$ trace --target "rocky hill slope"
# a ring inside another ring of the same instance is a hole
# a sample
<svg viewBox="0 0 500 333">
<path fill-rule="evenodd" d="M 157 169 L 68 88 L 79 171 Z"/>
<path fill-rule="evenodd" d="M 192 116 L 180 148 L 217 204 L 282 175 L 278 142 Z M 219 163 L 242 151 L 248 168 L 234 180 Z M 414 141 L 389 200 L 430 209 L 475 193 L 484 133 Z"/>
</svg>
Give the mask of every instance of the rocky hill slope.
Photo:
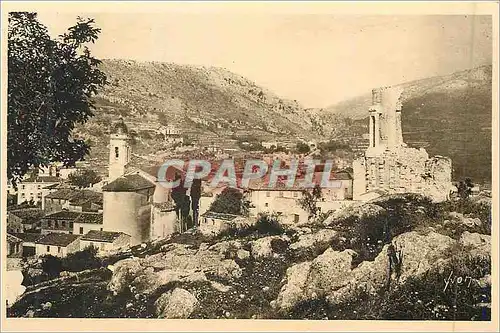
<svg viewBox="0 0 500 333">
<path fill-rule="evenodd" d="M 164 148 L 162 143 L 154 140 L 154 131 L 163 125 L 170 125 L 181 131 L 182 135 L 189 141 L 198 141 L 202 148 L 214 143 L 235 148 L 237 139 L 252 138 L 258 141 L 271 140 L 276 137 L 295 140 L 299 137 L 306 139 L 317 137 L 318 133 L 314 131 L 315 116 L 310 114 L 297 102 L 281 98 L 270 91 L 241 76 L 224 69 L 215 67 L 205 67 L 153 62 L 140 62 L 124 60 L 104 60 L 100 68 L 106 73 L 110 84 L 95 98 L 96 114 L 89 122 L 78 129 L 78 134 L 91 141 L 94 147 L 91 154 L 91 160 L 103 166 L 107 160 L 107 136 L 112 123 L 121 117 L 134 132 L 138 144 L 135 148 L 136 153 L 145 155 L 156 152 Z"/>
<path fill-rule="evenodd" d="M 397 85 L 404 88 L 403 99 L 403 135 L 405 142 L 414 147 L 423 147 L 432 155 L 443 155 L 451 157 L 454 163 L 454 175 L 455 179 L 470 177 L 475 181 L 487 183 L 491 181 L 492 91 L 492 66 L 483 66 L 473 69 L 454 73 L 450 75 L 428 78 Z M 364 95 L 344 101 L 325 109 L 314 111 L 326 120 L 331 117 L 352 119 L 350 124 L 354 124 L 356 129 L 361 125 L 367 127 L 368 108 L 371 103 L 371 91 Z"/>
<path fill-rule="evenodd" d="M 130 252 L 103 258 L 101 266 L 87 271 L 61 274 L 59 278 L 28 286 L 26 291 L 7 313 L 12 317 L 94 317 L 159 318 L 355 319 L 470 320 L 489 320 L 491 316 L 491 223 L 488 205 L 470 202 L 466 204 L 445 203 L 435 204 L 423 197 L 412 195 L 398 195 L 351 207 L 312 224 L 279 229 L 261 224 L 255 229 L 242 230 L 211 238 L 197 233 L 185 233 L 134 248 Z M 27 277 L 34 274 L 28 270 Z"/>
</svg>

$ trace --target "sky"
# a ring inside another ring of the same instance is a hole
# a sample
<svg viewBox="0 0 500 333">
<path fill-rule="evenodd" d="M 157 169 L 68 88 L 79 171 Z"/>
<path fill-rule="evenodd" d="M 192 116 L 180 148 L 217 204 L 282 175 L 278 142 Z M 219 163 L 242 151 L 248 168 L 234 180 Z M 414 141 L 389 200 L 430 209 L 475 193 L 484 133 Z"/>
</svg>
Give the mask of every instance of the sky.
<svg viewBox="0 0 500 333">
<path fill-rule="evenodd" d="M 77 16 L 94 18 L 102 32 L 96 44 L 90 50 L 99 58 L 131 59 L 141 61 L 159 61 L 186 64 L 223 67 L 247 78 L 285 98 L 294 99 L 306 107 L 325 107 L 346 99 L 366 93 L 377 87 L 391 85 L 431 76 L 444 75 L 486 64 L 492 64 L 492 22 L 490 16 L 444 15 L 355 16 L 351 15 L 251 12 L 186 11 L 182 12 L 117 12 L 113 13 L 71 12 L 66 11 L 58 13 L 53 11 L 39 11 L 39 20 L 49 28 L 49 32 L 54 36 L 63 32 L 76 21 Z"/>
</svg>

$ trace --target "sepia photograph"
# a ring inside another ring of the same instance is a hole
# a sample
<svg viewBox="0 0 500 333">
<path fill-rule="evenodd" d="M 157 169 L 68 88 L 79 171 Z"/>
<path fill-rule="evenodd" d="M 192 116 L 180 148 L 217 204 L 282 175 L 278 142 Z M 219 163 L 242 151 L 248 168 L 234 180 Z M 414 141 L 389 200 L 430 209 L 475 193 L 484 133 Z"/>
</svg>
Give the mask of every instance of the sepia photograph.
<svg viewBox="0 0 500 333">
<path fill-rule="evenodd" d="M 273 322 L 273 331 L 290 322 L 318 323 L 322 330 L 350 330 L 350 325 L 373 323 L 363 329 L 378 330 L 378 323 L 393 323 L 412 331 L 426 323 L 453 330 L 461 325 L 475 331 L 498 330 L 498 2 L 429 3 L 235 2 L 174 2 L 2 3 L 2 209 L 2 326 L 30 324 L 43 317 L 59 329 L 75 331 L 91 319 L 125 319 L 105 327 L 125 331 L 151 322 L 165 331 L 163 320 L 178 319 L 176 329 L 183 330 L 194 322 L 200 330 L 222 330 L 227 322 L 234 330 L 254 330 Z M 79 325 L 57 324 L 60 319 L 75 319 Z M 50 327 L 31 324 L 29 331 Z M 206 327 L 205 320 L 217 320 Z"/>
</svg>

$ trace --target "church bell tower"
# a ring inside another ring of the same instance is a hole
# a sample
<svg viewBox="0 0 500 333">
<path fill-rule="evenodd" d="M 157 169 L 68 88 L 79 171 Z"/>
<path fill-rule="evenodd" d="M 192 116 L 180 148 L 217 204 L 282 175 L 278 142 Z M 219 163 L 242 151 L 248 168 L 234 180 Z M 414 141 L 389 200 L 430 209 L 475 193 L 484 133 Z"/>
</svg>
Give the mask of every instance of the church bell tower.
<svg viewBox="0 0 500 333">
<path fill-rule="evenodd" d="M 125 169 L 130 160 L 130 155 L 131 151 L 130 147 L 129 142 L 128 130 L 122 118 L 114 126 L 110 135 L 109 154 L 109 177 L 108 182 L 110 182 L 125 174 Z"/>
</svg>

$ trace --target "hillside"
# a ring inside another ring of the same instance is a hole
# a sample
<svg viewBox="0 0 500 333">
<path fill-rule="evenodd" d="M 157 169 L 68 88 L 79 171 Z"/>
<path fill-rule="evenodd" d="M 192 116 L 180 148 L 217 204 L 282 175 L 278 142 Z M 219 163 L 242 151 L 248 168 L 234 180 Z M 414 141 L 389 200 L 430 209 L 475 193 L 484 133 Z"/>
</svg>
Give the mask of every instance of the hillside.
<svg viewBox="0 0 500 333">
<path fill-rule="evenodd" d="M 492 83 L 492 66 L 482 66 L 474 69 L 458 72 L 446 76 L 434 77 L 410 82 L 398 85 L 405 89 L 403 96 L 403 134 L 405 142 L 414 147 L 424 147 L 430 155 L 443 155 L 451 157 L 454 163 L 454 179 L 469 177 L 478 182 L 489 182 L 491 178 L 491 141 Z M 322 110 L 321 115 L 323 119 L 347 117 L 354 120 L 353 124 L 367 124 L 368 108 L 371 103 L 371 91 L 365 95 L 347 100 Z"/>
<path fill-rule="evenodd" d="M 151 134 L 162 125 L 173 125 L 190 141 L 197 141 L 201 147 L 215 143 L 219 144 L 223 143 L 231 148 L 236 147 L 235 139 L 249 137 L 260 141 L 274 138 L 278 136 L 283 139 L 310 138 L 314 136 L 310 114 L 295 101 L 283 99 L 239 75 L 218 67 L 203 67 L 153 62 L 140 62 L 124 60 L 104 60 L 100 68 L 107 74 L 110 84 L 95 98 L 96 116 L 79 129 L 79 134 L 91 141 L 93 145 L 91 160 L 100 165 L 107 161 L 106 139 L 111 123 L 121 116 L 137 136 L 137 144 L 133 150 L 139 154 L 148 155 L 164 148 L 156 142 L 150 140 Z"/>
</svg>

